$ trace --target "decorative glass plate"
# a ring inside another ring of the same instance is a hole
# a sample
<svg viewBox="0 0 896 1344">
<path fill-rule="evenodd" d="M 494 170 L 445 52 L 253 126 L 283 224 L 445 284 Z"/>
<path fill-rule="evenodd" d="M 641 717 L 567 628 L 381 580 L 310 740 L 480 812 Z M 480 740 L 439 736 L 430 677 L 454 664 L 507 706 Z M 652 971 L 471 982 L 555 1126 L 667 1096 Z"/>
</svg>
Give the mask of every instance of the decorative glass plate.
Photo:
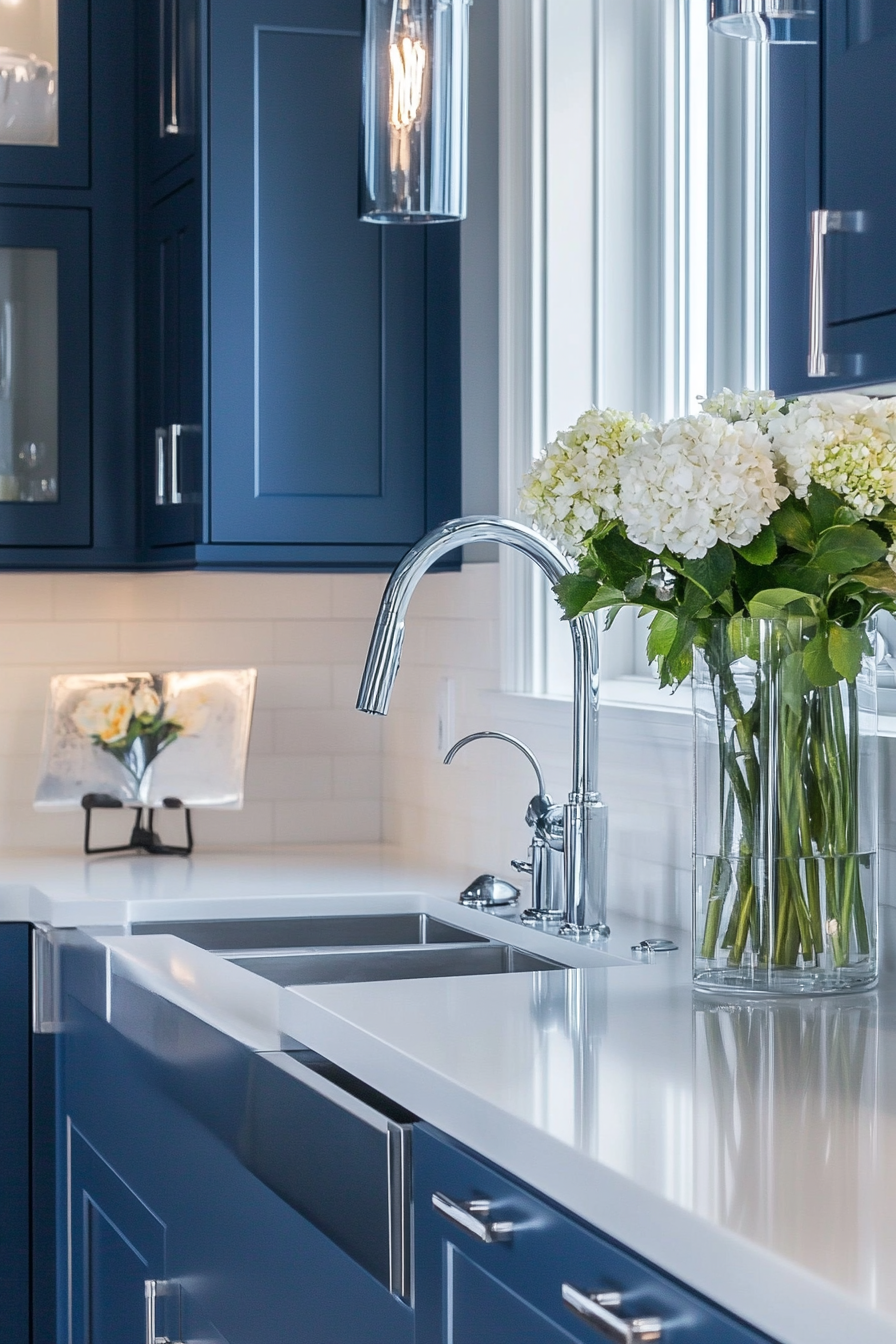
<svg viewBox="0 0 896 1344">
<path fill-rule="evenodd" d="M 154 673 L 72 674 L 51 678 L 44 731 L 41 769 L 34 804 L 37 810 L 66 810 L 80 807 L 85 794 L 105 794 L 127 806 L 161 807 L 166 799 L 176 799 L 188 808 L 241 809 L 256 679 L 256 669 Z"/>
</svg>

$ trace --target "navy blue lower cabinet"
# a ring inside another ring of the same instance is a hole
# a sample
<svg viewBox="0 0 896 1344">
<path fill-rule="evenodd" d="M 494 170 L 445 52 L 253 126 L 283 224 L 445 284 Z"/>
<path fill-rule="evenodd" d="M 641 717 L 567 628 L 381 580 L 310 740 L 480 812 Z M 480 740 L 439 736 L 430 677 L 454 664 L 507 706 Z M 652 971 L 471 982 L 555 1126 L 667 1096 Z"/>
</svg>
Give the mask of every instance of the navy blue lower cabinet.
<svg viewBox="0 0 896 1344">
<path fill-rule="evenodd" d="M 179 1315 L 180 1325 L 157 1333 L 196 1344 L 413 1344 L 413 1311 L 320 1229 L 328 1214 L 348 1198 L 337 1163 L 326 1171 L 331 1200 L 296 1142 L 278 1158 L 276 1093 L 266 1089 L 253 1052 L 148 992 L 133 987 L 112 998 L 113 1027 L 81 1002 L 102 990 L 102 969 L 63 953 L 66 1117 L 71 1129 L 72 1238 L 79 1246 L 76 1275 L 103 1298 L 101 1320 L 123 1323 L 120 1335 L 75 1334 L 76 1344 L 135 1344 L 144 1337 L 134 1301 L 142 1277 L 161 1280 L 167 1290 L 158 1303 Z M 87 1321 L 88 1290 L 77 1284 L 72 1298 L 76 1320 Z M 362 1244 L 368 1210 L 359 1202 L 353 1227 Z M 297 1210 L 307 1203 L 315 1222 Z M 290 1119 L 291 1126 L 302 1121 L 301 1108 Z M 269 1174 L 270 1182 L 257 1176 L 250 1166 Z"/>
<path fill-rule="evenodd" d="M 590 1294 L 616 1294 L 602 1310 L 627 1318 L 658 1318 L 665 1344 L 769 1344 L 768 1338 L 724 1313 L 597 1232 L 569 1216 L 427 1126 L 418 1126 L 414 1138 L 414 1169 L 417 1344 L 551 1344 L 607 1338 L 609 1332 L 584 1318 L 592 1308 Z M 482 1240 L 482 1229 L 488 1224 L 492 1240 Z"/>
<path fill-rule="evenodd" d="M 0 926 L 0 1075 L 3 1081 L 0 1090 L 0 1242 L 0 1291 L 3 1303 L 3 1334 L 10 1344 L 29 1344 L 30 1338 L 30 1100 L 30 1054 L 31 1032 L 30 999 L 30 926 L 18 924 Z"/>
</svg>

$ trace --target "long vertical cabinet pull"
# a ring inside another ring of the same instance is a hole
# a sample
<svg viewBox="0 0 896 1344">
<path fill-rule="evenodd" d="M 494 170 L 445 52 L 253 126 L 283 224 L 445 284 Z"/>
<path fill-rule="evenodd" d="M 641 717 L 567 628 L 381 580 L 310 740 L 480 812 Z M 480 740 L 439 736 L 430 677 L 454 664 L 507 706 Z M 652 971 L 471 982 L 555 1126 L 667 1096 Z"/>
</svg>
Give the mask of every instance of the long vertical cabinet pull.
<svg viewBox="0 0 896 1344">
<path fill-rule="evenodd" d="M 824 266 L 825 238 L 827 234 L 830 212 L 824 208 L 810 212 L 810 273 L 809 296 L 809 348 L 807 373 L 810 378 L 826 377 L 828 373 L 827 358 L 825 351 L 825 289 Z"/>
<path fill-rule="evenodd" d="M 158 1304 L 160 1299 L 176 1299 L 176 1306 L 179 1307 L 179 1299 L 180 1289 L 177 1283 L 167 1280 L 147 1279 L 144 1284 L 145 1290 L 145 1344 L 176 1344 L 169 1337 L 158 1333 Z"/>
<path fill-rule="evenodd" d="M 155 431 L 155 504 L 160 505 L 168 504 L 167 483 L 168 470 L 167 466 L 168 452 L 168 427 L 157 427 Z"/>
<path fill-rule="evenodd" d="M 179 0 L 160 0 L 160 137 L 180 135 L 180 93 L 179 48 L 180 44 L 179 23 Z"/>
<path fill-rule="evenodd" d="M 178 505 L 184 502 L 182 483 L 183 476 L 182 465 L 182 434 L 199 433 L 199 427 L 177 423 L 155 429 L 155 501 L 157 505 Z"/>
<path fill-rule="evenodd" d="M 826 311 L 825 240 L 830 233 L 863 233 L 867 229 L 868 217 L 863 210 L 849 211 L 819 209 L 811 212 L 810 219 L 809 347 L 807 373 L 811 379 L 832 376 L 842 371 L 834 366 L 825 349 Z"/>
</svg>

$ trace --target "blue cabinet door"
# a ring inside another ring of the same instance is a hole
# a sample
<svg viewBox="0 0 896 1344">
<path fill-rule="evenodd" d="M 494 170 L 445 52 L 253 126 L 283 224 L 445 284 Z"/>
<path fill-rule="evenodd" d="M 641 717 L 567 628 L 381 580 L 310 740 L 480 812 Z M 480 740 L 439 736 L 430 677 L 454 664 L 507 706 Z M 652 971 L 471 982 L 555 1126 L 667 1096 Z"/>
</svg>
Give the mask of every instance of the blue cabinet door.
<svg viewBox="0 0 896 1344">
<path fill-rule="evenodd" d="M 199 539 L 202 474 L 202 220 L 198 182 L 190 178 L 147 211 L 143 243 L 143 317 L 141 347 L 141 424 L 144 507 L 144 542 L 150 549 L 185 546 Z"/>
<path fill-rule="evenodd" d="M 588 1228 L 428 1127 L 418 1125 L 414 1138 L 414 1172 L 417 1344 L 473 1344 L 486 1339 L 492 1344 L 562 1344 L 566 1341 L 594 1341 L 595 1327 L 579 1319 L 564 1303 L 564 1284 L 585 1295 L 610 1292 L 619 1294 L 618 1314 L 628 1318 L 656 1317 L 662 1321 L 662 1338 L 670 1344 L 769 1344 L 768 1338 L 725 1314 L 597 1232 Z M 461 1205 L 480 1200 L 479 1219 L 510 1224 L 505 1240 L 484 1243 L 434 1209 L 433 1195 L 438 1193 Z"/>
<path fill-rule="evenodd" d="M 196 153 L 199 145 L 200 97 L 199 67 L 200 51 L 199 0 L 154 0 L 140 7 L 140 59 L 142 174 L 147 185 L 156 183 Z"/>
<path fill-rule="evenodd" d="M 884 381 L 896 378 L 896 4 L 891 0 L 827 0 L 824 6 L 822 108 L 822 203 L 829 211 L 844 212 L 846 229 L 832 231 L 826 240 L 827 348 L 835 381 L 851 383 Z M 861 219 L 850 219 L 858 211 Z"/>
<path fill-rule="evenodd" d="M 165 1281 L 165 1225 L 72 1124 L 68 1132 L 69 1192 L 68 1218 L 71 1262 L 71 1319 L 73 1344 L 135 1344 L 146 1336 L 146 1281 Z M 157 1333 L 174 1339 L 180 1320 L 161 1322 L 157 1319 Z M 175 1304 L 163 1297 L 159 1304 L 161 1312 Z"/>
<path fill-rule="evenodd" d="M 43 6 L 45 16 L 52 15 L 58 22 L 56 37 L 58 49 L 56 65 L 47 78 L 43 70 L 35 84 L 46 90 L 45 97 L 52 98 L 51 85 L 57 86 L 58 108 L 46 143 L 27 143 L 29 138 L 40 140 L 46 133 L 37 118 L 37 136 L 22 135 L 22 143 L 0 143 L 0 186 L 90 187 L 90 0 L 54 0 L 53 4 Z M 15 41 L 16 15 L 0 20 L 0 47 Z M 9 106 L 17 97 L 12 72 L 0 89 L 0 103 Z M 44 68 L 50 64 L 51 53 L 39 50 L 33 53 Z M 0 140 L 17 139 L 16 135 L 0 131 Z M 53 25 L 52 19 L 45 25 L 49 39 Z M 6 119 L 14 125 L 18 117 L 11 115 Z M 8 39 L 4 28 L 10 28 Z M 32 13 L 38 6 L 30 6 Z"/>
<path fill-rule="evenodd" d="M 57 482 L 53 502 L 18 502 L 7 498 L 0 503 L 0 546 L 35 547 L 89 547 L 91 540 L 91 239 L 90 211 L 83 209 L 0 205 L 0 246 L 9 257 L 26 259 L 20 291 L 13 286 L 3 292 L 4 330 L 0 346 L 0 400 L 31 413 L 30 425 L 45 420 L 49 437 L 55 435 L 56 458 L 49 470 Z M 55 350 L 43 344 L 39 354 L 49 367 L 48 382 L 55 383 L 57 406 L 52 408 L 29 405 L 30 386 L 23 386 L 36 363 L 30 341 L 55 342 Z M 5 448 L 11 461 L 0 470 L 11 472 L 17 468 L 16 456 L 28 447 L 14 420 L 4 428 L 10 439 Z M 39 322 L 30 320 L 39 307 L 45 311 Z M 49 259 L 50 265 L 33 266 L 34 258 Z"/>
<path fill-rule="evenodd" d="M 379 228 L 358 220 L 358 131 L 360 119 L 362 6 L 359 0 L 330 0 L 323 23 L 319 5 L 305 0 L 212 0 L 210 11 L 210 328 L 210 543 L 200 559 L 236 562 L 240 548 L 271 547 L 269 555 L 316 564 L 392 562 L 434 522 L 456 511 L 459 464 L 456 263 L 458 236 L 452 225 L 434 242 L 425 228 Z"/>
<path fill-rule="evenodd" d="M 3 1336 L 12 1344 L 30 1344 L 30 1115 L 30 928 L 26 925 L 0 925 L 0 1077 L 3 1081 L 0 1087 L 0 1195 L 0 1292 L 3 1303 Z"/>
</svg>

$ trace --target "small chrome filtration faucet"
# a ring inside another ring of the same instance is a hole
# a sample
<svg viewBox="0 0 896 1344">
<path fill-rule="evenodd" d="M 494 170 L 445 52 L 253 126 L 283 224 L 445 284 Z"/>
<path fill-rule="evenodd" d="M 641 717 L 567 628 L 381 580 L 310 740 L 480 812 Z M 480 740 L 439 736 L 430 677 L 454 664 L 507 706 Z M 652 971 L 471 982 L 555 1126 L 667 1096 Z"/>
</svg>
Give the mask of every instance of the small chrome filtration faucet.
<svg viewBox="0 0 896 1344">
<path fill-rule="evenodd" d="M 563 812 L 563 838 L 565 918 L 558 932 L 576 939 L 607 935 L 607 810 L 597 790 L 599 682 L 598 630 L 596 616 L 591 612 L 568 622 L 574 651 L 573 750 L 572 788 Z M 363 712 L 386 715 L 399 664 L 409 601 L 420 579 L 444 554 L 475 541 L 503 544 L 529 557 L 554 585 L 574 567 L 555 545 L 524 524 L 498 517 L 473 516 L 450 521 L 427 535 L 399 562 L 385 591 L 375 623 L 356 706 Z"/>
<path fill-rule="evenodd" d="M 532 886 L 532 904 L 521 916 L 523 923 L 540 924 L 562 921 L 565 916 L 562 863 L 563 843 L 563 808 L 555 805 L 546 790 L 542 769 L 534 753 L 521 741 L 505 733 L 493 731 L 479 731 L 464 737 L 454 744 L 444 758 L 444 765 L 450 765 L 457 753 L 471 742 L 478 740 L 497 740 L 513 746 L 523 754 L 532 766 L 536 775 L 538 792 L 528 803 L 526 821 L 532 832 L 528 862 L 513 860 L 511 864 L 515 871 L 530 875 Z M 461 897 L 462 903 L 466 903 L 464 892 Z"/>
</svg>

